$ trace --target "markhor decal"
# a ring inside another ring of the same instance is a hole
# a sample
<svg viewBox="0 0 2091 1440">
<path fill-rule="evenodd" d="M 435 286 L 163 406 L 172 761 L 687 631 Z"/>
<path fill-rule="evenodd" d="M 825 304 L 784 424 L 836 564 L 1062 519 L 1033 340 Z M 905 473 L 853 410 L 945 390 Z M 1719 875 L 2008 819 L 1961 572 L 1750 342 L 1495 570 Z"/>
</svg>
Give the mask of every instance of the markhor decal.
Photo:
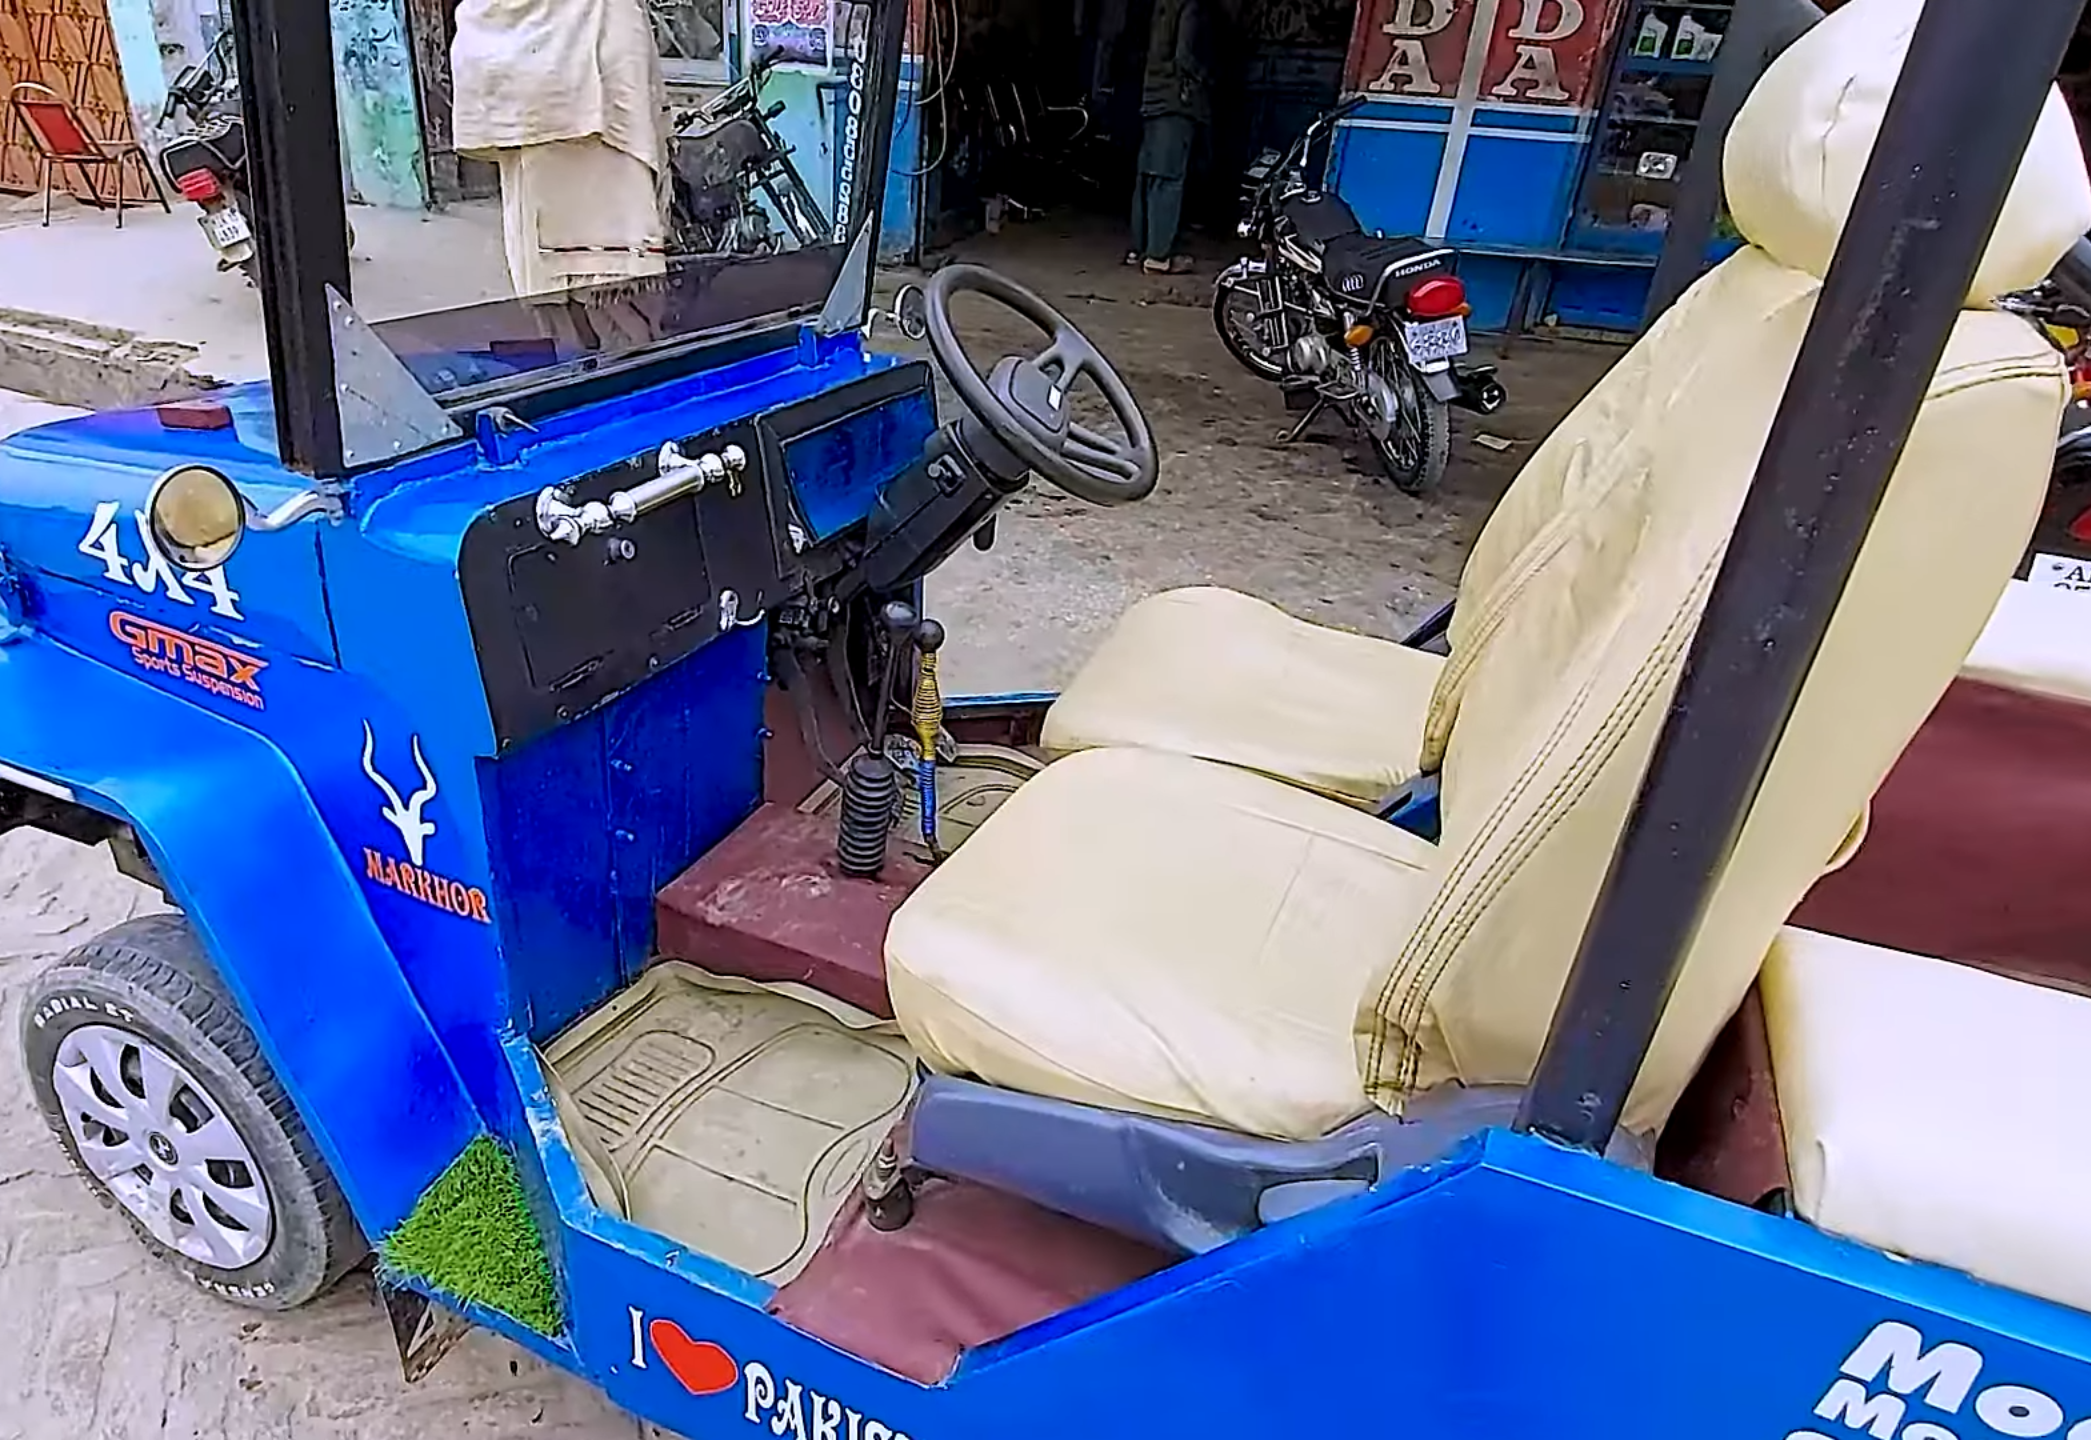
<svg viewBox="0 0 2091 1440">
<path fill-rule="evenodd" d="M 378 814 L 397 831 L 407 855 L 403 859 L 367 846 L 362 849 L 366 878 L 428 906 L 483 924 L 490 923 L 485 891 L 424 868 L 427 841 L 436 833 L 436 824 L 424 816 L 425 809 L 438 793 L 438 783 L 423 754 L 418 735 L 411 737 L 411 750 L 422 784 L 407 800 L 375 764 L 376 741 L 372 726 L 365 720 L 363 730 L 362 768 L 384 799 Z"/>
</svg>

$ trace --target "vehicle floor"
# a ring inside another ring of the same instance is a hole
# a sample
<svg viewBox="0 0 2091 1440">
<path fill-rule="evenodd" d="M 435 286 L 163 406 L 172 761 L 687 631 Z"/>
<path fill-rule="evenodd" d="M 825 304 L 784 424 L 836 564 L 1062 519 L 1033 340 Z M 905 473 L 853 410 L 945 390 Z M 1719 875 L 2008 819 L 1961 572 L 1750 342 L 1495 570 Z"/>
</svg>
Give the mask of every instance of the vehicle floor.
<svg viewBox="0 0 2091 1440">
<path fill-rule="evenodd" d="M 763 1280 L 783 1284 L 803 1270 L 914 1090 L 915 1058 L 893 1024 L 840 1004 L 712 976 L 680 961 L 659 962 L 552 1042 L 545 1051 L 596 1202 L 635 1222 Z"/>
<path fill-rule="evenodd" d="M 851 1353 L 927 1384 L 944 1380 L 964 1353 L 1161 1268 L 1169 1258 L 1141 1245 L 971 1183 L 932 1179 L 920 1188 L 913 1220 L 898 1232 L 880 1232 L 866 1219 L 859 1182 L 880 1143 L 896 1125 L 915 1084 L 915 1059 L 893 1024 L 799 986 L 759 986 L 665 959 L 545 1047 L 561 1118 L 596 1203 L 676 1242 L 780 1287 L 768 1308 L 782 1319 Z"/>
</svg>

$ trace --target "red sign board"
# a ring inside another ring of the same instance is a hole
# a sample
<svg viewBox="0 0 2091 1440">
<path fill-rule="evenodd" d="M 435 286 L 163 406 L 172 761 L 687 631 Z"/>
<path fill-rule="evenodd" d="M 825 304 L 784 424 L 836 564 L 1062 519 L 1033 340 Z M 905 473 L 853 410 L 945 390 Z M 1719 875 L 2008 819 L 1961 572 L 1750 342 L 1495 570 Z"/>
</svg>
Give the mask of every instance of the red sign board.
<svg viewBox="0 0 2091 1440">
<path fill-rule="evenodd" d="M 1467 97 L 1481 104 L 1516 104 L 1582 109 L 1596 104 L 1604 46 L 1615 23 L 1620 0 L 1361 0 L 1347 70 L 1347 89 L 1394 98 L 1451 101 Z M 1476 22 L 1488 25 L 1487 43 L 1478 57 L 1478 76 L 1466 75 Z"/>
</svg>

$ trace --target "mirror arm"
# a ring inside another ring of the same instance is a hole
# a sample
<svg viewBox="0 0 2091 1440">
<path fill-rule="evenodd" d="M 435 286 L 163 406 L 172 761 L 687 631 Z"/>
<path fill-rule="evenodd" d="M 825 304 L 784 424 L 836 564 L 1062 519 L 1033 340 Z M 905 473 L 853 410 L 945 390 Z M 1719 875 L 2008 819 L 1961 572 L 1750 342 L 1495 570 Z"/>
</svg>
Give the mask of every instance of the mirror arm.
<svg viewBox="0 0 2091 1440">
<path fill-rule="evenodd" d="M 312 489 L 299 492 L 266 513 L 260 512 L 242 495 L 242 502 L 249 507 L 248 528 L 258 533 L 273 533 L 287 528 L 315 514 L 323 514 L 332 519 L 341 519 L 344 513 L 340 495 L 330 490 Z"/>
</svg>

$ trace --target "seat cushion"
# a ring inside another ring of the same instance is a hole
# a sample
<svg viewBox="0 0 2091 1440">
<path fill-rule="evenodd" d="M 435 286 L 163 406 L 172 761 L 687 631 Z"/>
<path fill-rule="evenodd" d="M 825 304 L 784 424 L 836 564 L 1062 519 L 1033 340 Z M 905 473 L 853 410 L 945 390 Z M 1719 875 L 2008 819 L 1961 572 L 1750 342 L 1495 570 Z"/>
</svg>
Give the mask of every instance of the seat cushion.
<svg viewBox="0 0 2091 1440">
<path fill-rule="evenodd" d="M 1109 746 L 1137 746 L 1213 760 L 1262 772 L 1355 804 L 1372 805 L 1415 773 L 1429 700 L 1444 662 L 1440 657 L 1381 640 L 1299 620 L 1268 603 L 1231 590 L 1201 586 L 1162 592 L 1131 607 L 1047 714 L 1042 743 L 1055 755 Z"/>
<path fill-rule="evenodd" d="M 1763 976 L 1763 996 L 1797 1210 L 1821 1228 L 2073 1306 L 2091 1310 L 2091 1152 L 2086 1149 L 2082 1097 L 2091 1086 L 2091 1000 L 1943 961 L 1790 928 L 1782 931 Z"/>
<path fill-rule="evenodd" d="M 918 1054 L 935 1069 L 1030 1093 L 1288 1139 L 1317 1137 L 1367 1109 L 1349 1042 L 1358 995 L 1373 967 L 1405 934 L 1428 895 L 1434 847 L 1373 817 L 1250 772 L 1155 751 L 1104 749 L 1072 755 L 1026 783 L 904 902 L 887 931 L 888 982 L 897 1017 Z"/>
<path fill-rule="evenodd" d="M 2010 583 L 1961 669 L 1962 676 L 2011 689 L 2091 703 L 2091 595 L 2014 580 Z"/>
</svg>

